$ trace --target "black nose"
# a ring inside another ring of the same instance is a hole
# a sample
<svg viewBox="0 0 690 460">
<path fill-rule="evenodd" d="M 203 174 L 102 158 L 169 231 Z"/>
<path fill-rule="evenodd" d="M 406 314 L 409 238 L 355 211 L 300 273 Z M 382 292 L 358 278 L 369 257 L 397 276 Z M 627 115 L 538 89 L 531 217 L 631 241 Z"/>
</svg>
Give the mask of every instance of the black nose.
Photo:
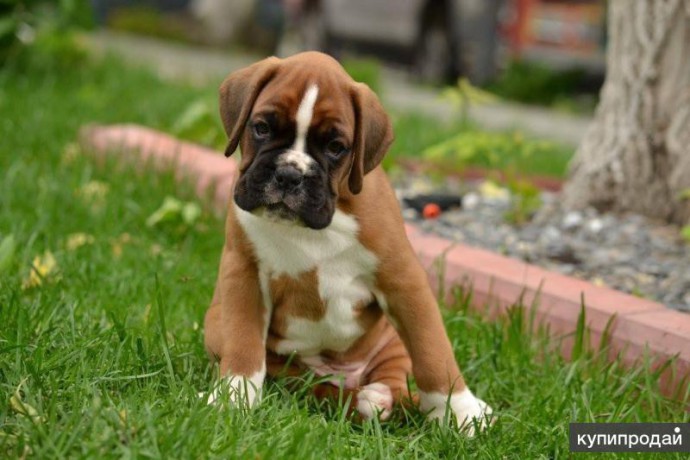
<svg viewBox="0 0 690 460">
<path fill-rule="evenodd" d="M 289 191 L 295 189 L 302 183 L 303 177 L 302 173 L 294 167 L 289 165 L 287 166 L 282 166 L 277 168 L 275 174 L 275 179 L 279 188 L 285 191 Z"/>
</svg>

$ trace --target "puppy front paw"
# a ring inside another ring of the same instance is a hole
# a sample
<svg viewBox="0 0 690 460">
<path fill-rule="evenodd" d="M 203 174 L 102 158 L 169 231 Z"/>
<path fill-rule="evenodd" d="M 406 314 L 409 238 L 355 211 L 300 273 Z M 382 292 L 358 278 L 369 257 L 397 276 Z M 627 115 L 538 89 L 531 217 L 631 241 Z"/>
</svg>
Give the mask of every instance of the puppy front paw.
<svg viewBox="0 0 690 460">
<path fill-rule="evenodd" d="M 375 382 L 366 385 L 361 388 L 357 395 L 357 409 L 362 418 L 368 420 L 378 416 L 381 421 L 385 420 L 389 418 L 391 414 L 393 405 L 393 396 L 389 387 L 383 383 Z"/>
<path fill-rule="evenodd" d="M 479 430 L 483 430 L 488 426 L 491 421 L 492 408 L 486 404 L 483 400 L 476 398 L 468 388 L 460 392 L 449 395 L 438 392 L 428 393 L 420 392 L 420 409 L 428 414 L 428 418 L 442 421 L 446 420 L 446 414 L 449 410 L 455 418 L 459 427 L 469 438 L 476 434 L 475 423 Z"/>
<path fill-rule="evenodd" d="M 207 397 L 207 404 L 211 405 L 222 404 L 226 401 L 233 407 L 252 407 L 260 401 L 264 375 L 263 373 L 258 373 L 250 377 L 230 375 L 224 378 L 219 381 Z M 200 393 L 200 397 L 205 397 L 205 393 Z"/>
</svg>

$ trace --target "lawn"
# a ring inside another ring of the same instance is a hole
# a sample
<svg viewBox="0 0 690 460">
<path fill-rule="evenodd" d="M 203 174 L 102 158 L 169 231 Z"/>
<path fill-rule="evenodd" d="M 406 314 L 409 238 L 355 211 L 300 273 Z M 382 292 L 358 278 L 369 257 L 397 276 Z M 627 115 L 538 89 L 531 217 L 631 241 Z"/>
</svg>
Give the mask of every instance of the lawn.
<svg viewBox="0 0 690 460">
<path fill-rule="evenodd" d="M 425 421 L 419 413 L 399 414 L 389 423 L 352 424 L 334 404 L 321 406 L 306 395 L 308 388 L 290 395 L 280 383 L 269 383 L 263 403 L 251 412 L 205 406 L 196 394 L 209 388 L 213 373 L 203 350 L 202 317 L 212 293 L 223 232 L 222 218 L 207 210 L 191 225 L 173 224 L 148 227 L 146 221 L 168 195 L 192 201 L 191 189 L 163 176 L 112 164 L 99 167 L 71 145 L 81 124 L 89 122 L 137 122 L 169 130 L 193 100 L 215 97 L 216 88 L 196 89 L 161 82 L 148 73 L 129 70 L 110 58 L 99 64 L 84 64 L 54 71 L 0 70 L 0 179 L 0 240 L 13 235 L 16 250 L 0 266 L 0 457 L 69 458 L 151 457 L 156 458 L 476 458 L 569 458 L 567 439 L 569 421 L 690 421 L 682 403 L 665 400 L 656 389 L 654 376 L 642 366 L 630 370 L 603 361 L 596 351 L 583 352 L 572 362 L 566 362 L 554 351 L 559 345 L 542 331 L 528 332 L 528 315 L 519 307 L 506 317 L 492 323 L 467 310 L 467 298 L 462 295 L 445 315 L 447 328 L 467 378 L 476 393 L 492 404 L 500 417 L 490 432 L 468 440 L 453 431 Z M 44 271 L 44 277 L 29 278 L 31 264 Z M 50 271 L 50 253 L 56 263 Z"/>
</svg>

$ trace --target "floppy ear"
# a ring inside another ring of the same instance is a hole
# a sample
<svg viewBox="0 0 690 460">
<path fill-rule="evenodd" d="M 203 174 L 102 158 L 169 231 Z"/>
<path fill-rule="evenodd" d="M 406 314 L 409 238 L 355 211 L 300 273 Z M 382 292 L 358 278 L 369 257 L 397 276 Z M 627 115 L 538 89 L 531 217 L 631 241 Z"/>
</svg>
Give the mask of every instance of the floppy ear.
<svg viewBox="0 0 690 460">
<path fill-rule="evenodd" d="M 281 60 L 274 57 L 269 57 L 250 66 L 232 73 L 221 84 L 219 92 L 220 100 L 220 113 L 224 128 L 229 140 L 224 156 L 229 156 L 236 150 L 255 101 L 263 88 L 274 76 L 279 66 Z"/>
<path fill-rule="evenodd" d="M 374 169 L 382 160 L 394 138 L 391 122 L 375 94 L 366 84 L 356 83 L 353 87 L 352 96 L 355 118 L 355 131 L 353 151 L 353 160 L 348 181 L 350 192 L 357 195 L 362 189 L 364 175 Z"/>
</svg>

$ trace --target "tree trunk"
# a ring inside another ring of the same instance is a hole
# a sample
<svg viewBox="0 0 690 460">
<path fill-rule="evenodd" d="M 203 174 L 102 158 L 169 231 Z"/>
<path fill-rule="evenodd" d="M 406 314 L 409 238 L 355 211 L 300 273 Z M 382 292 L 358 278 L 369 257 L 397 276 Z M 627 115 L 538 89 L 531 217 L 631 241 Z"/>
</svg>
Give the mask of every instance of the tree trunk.
<svg viewBox="0 0 690 460">
<path fill-rule="evenodd" d="M 567 207 L 578 208 L 590 205 L 602 210 L 631 211 L 682 224 L 690 220 L 690 199 L 682 196 L 690 190 L 690 0 L 609 0 L 607 74 L 594 119 L 570 166 L 570 176 L 562 194 Z"/>
</svg>

